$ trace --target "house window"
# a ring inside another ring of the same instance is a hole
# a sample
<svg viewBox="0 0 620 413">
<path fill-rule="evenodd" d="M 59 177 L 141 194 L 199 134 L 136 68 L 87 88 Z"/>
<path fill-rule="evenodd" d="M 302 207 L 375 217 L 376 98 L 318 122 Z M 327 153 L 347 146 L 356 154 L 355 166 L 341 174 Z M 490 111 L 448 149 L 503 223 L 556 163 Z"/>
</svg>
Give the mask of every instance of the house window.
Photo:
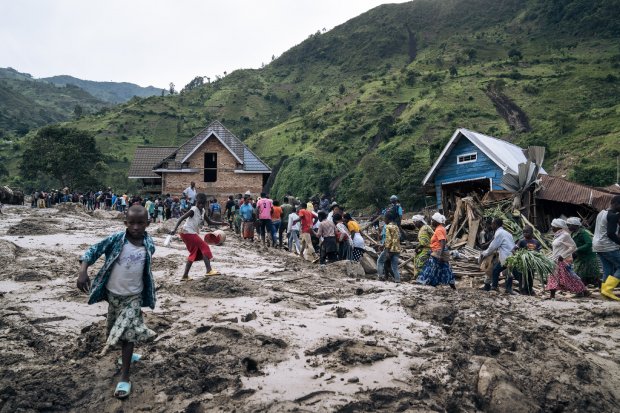
<svg viewBox="0 0 620 413">
<path fill-rule="evenodd" d="M 473 153 L 469 153 L 457 156 L 457 164 L 460 164 L 474 162 L 477 160 L 477 153 L 475 152 Z"/>
<path fill-rule="evenodd" d="M 204 182 L 217 182 L 217 153 L 208 152 L 204 154 Z"/>
</svg>

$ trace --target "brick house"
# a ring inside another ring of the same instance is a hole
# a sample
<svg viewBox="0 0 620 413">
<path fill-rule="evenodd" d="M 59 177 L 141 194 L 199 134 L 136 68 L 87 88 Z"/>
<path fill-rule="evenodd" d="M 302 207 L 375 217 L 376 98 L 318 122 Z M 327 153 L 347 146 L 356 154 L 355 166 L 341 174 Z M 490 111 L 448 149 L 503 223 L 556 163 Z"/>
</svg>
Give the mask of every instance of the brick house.
<svg viewBox="0 0 620 413">
<path fill-rule="evenodd" d="M 179 195 L 188 187 L 191 181 L 195 182 L 198 191 L 223 200 L 230 195 L 244 193 L 249 190 L 253 194 L 260 193 L 272 170 L 234 135 L 219 122 L 215 121 L 179 147 L 137 147 L 129 172 L 129 179 L 141 179 L 146 192 Z"/>
</svg>

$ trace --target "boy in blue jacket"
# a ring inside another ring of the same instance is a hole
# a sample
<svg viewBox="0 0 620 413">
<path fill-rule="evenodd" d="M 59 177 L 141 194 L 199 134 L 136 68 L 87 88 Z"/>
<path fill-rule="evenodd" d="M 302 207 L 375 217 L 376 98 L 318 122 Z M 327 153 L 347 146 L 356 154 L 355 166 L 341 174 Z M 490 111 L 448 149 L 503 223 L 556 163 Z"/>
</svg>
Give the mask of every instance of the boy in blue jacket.
<svg viewBox="0 0 620 413">
<path fill-rule="evenodd" d="M 130 364 L 141 357 L 133 353 L 134 343 L 147 341 L 155 337 L 156 333 L 146 327 L 143 320 L 141 307 L 147 306 L 153 309 L 156 301 L 154 280 L 151 270 L 151 261 L 155 248 L 152 238 L 145 232 L 149 224 L 147 209 L 139 205 L 129 207 L 125 221 L 126 230 L 111 235 L 88 249 L 80 259 L 81 265 L 77 282 L 77 288 L 84 292 L 90 293 L 89 304 L 93 304 L 104 300 L 108 302 L 107 328 L 108 338 L 102 354 L 105 354 L 109 347 L 120 342 L 122 350 L 121 380 L 116 387 L 114 396 L 118 398 L 127 398 L 131 392 L 131 383 L 129 379 Z M 87 270 L 102 254 L 105 254 L 105 263 L 94 279 L 91 285 Z"/>
</svg>

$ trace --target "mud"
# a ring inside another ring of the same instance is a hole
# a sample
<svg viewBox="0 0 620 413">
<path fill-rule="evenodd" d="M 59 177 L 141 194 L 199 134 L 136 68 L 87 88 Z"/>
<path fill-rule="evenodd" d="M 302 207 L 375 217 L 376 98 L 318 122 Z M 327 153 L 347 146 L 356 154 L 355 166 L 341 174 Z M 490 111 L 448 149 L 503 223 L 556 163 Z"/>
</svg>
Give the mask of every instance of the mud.
<svg viewBox="0 0 620 413">
<path fill-rule="evenodd" d="M 106 338 L 105 327 L 106 303 L 87 306 L 86 297 L 75 289 L 78 256 L 91 244 L 124 227 L 119 219 L 95 219 L 78 211 L 51 211 L 12 207 L 0 221 L 0 412 L 60 411 L 249 412 L 327 411 L 346 412 L 444 411 L 455 412 L 586 412 L 617 411 L 620 397 L 619 339 L 620 307 L 596 294 L 589 300 L 560 294 L 557 301 L 545 301 L 540 298 L 480 292 L 465 279 L 457 283 L 457 290 L 380 282 L 365 278 L 341 263 L 322 270 L 284 252 L 265 249 L 259 244 L 243 243 L 228 232 L 225 245 L 213 248 L 213 265 L 223 275 L 206 278 L 204 264 L 197 261 L 190 272 L 191 282 L 180 282 L 187 253 L 179 240 L 163 248 L 165 229 L 160 224 L 149 227 L 157 247 L 153 262 L 158 298 L 156 310 L 144 309 L 145 323 L 159 335 L 154 341 L 136 347 L 143 358 L 132 367 L 132 395 L 122 402 L 111 395 L 119 379 L 118 348 L 98 357 Z M 101 267 L 101 261 L 90 270 L 91 277 Z"/>
</svg>

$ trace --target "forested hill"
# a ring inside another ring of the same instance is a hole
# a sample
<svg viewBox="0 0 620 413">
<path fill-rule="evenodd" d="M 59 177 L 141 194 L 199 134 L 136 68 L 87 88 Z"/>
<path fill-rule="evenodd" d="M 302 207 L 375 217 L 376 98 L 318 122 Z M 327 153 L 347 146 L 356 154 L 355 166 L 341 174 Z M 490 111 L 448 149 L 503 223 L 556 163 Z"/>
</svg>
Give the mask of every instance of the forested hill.
<svg viewBox="0 0 620 413">
<path fill-rule="evenodd" d="M 19 72 L 11 68 L 0 68 L 0 136 L 11 141 L 13 135 L 21 136 L 32 130 L 48 124 L 68 120 L 79 114 L 93 113 L 111 105 L 96 98 L 84 90 L 72 85 L 61 88 L 46 82 L 35 79 L 29 74 Z"/>
<path fill-rule="evenodd" d="M 620 47 L 620 0 L 415 0 L 409 3 L 380 6 L 326 32 L 317 31 L 263 68 L 255 70 L 238 70 L 212 81 L 196 77 L 179 95 L 136 99 L 104 113 L 70 122 L 69 126 L 93 132 L 110 168 L 107 183 L 123 188 L 129 185 L 124 177 L 137 145 L 178 145 L 217 118 L 255 150 L 276 172 L 270 191 L 277 197 L 288 191 L 300 197 L 328 191 L 352 206 L 366 206 L 397 192 L 409 207 L 425 203 L 419 184 L 434 159 L 456 128 L 463 127 L 504 138 L 523 146 L 535 144 L 547 147 L 546 170 L 597 186 L 613 183 L 620 139 Z M 19 144 L 28 145 L 30 136 Z"/>
<path fill-rule="evenodd" d="M 83 80 L 64 75 L 37 79 L 26 73 L 22 73 L 12 68 L 0 68 L 0 135 L 7 137 L 14 134 L 22 135 L 33 129 L 53 123 L 68 120 L 88 114 L 95 113 L 119 103 L 125 103 L 135 96 L 144 97 L 162 94 L 162 89 L 151 87 L 141 87 L 131 83 L 121 82 L 98 82 Z"/>
<path fill-rule="evenodd" d="M 128 101 L 135 96 L 140 97 L 147 97 L 156 95 L 160 96 L 163 90 L 152 86 L 144 87 L 131 83 L 125 82 L 105 82 L 85 80 L 66 75 L 62 75 L 44 78 L 39 79 L 59 86 L 73 85 L 77 86 L 99 99 L 113 104 L 124 103 Z"/>
</svg>

